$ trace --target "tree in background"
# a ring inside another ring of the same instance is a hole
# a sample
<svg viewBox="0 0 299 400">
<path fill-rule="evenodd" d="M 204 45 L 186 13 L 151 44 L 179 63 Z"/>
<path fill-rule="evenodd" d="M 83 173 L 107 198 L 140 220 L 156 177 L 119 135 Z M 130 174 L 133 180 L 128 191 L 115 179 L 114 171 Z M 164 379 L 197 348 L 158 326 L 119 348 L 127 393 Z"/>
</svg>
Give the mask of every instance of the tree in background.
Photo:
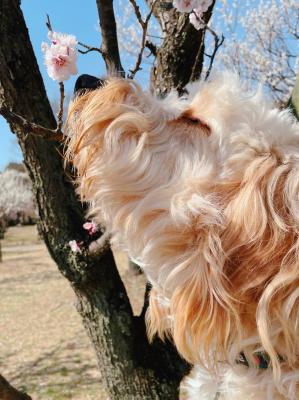
<svg viewBox="0 0 299 400">
<path fill-rule="evenodd" d="M 170 343 L 161 343 L 158 339 L 150 346 L 147 340 L 144 319 L 146 303 L 140 316 L 134 316 L 124 287 L 117 270 L 111 250 L 107 246 L 107 232 L 100 238 L 97 251 L 92 253 L 85 247 L 73 253 L 68 243 L 74 240 L 84 243 L 86 236 L 84 225 L 84 210 L 64 169 L 61 154 L 63 146 L 63 137 L 61 129 L 62 116 L 58 115 L 58 125 L 53 114 L 32 48 L 18 0 L 0 0 L 0 113 L 6 118 L 17 137 L 23 153 L 25 164 L 31 180 L 40 218 L 39 227 L 49 251 L 61 272 L 68 280 L 77 297 L 77 307 L 95 350 L 100 369 L 110 400 L 151 399 L 172 400 L 178 398 L 178 384 L 188 370 L 188 366 L 180 359 Z M 187 83 L 196 79 L 208 77 L 223 39 L 208 25 L 216 2 L 211 0 L 207 9 L 197 16 L 191 9 L 186 13 L 177 11 L 184 4 L 184 0 L 174 0 L 175 9 L 171 1 L 147 0 L 148 8 L 144 15 L 134 0 L 129 1 L 141 33 L 136 39 L 138 43 L 137 59 L 130 71 L 124 71 L 119 53 L 115 19 L 112 0 L 97 0 L 102 42 L 99 49 L 80 44 L 80 52 L 97 51 L 104 59 L 108 74 L 116 74 L 133 78 L 143 65 L 145 48 L 152 53 L 151 85 L 158 94 L 164 95 L 173 88 L 182 93 Z M 147 34 L 147 28 L 152 17 L 161 35 L 157 41 Z M 63 99 L 63 85 L 60 84 L 61 95 Z"/>
<path fill-rule="evenodd" d="M 31 182 L 27 173 L 22 164 L 10 163 L 0 175 L 0 219 L 6 222 L 6 225 L 26 224 L 34 222 L 36 218 L 36 210 L 33 197 Z"/>
<path fill-rule="evenodd" d="M 218 62 L 228 68 L 234 68 L 241 77 L 249 80 L 256 85 L 261 84 L 265 86 L 269 94 L 278 105 L 286 105 L 295 83 L 298 64 L 299 14 L 299 2 L 295 0 L 271 0 L 254 2 L 244 1 L 241 9 L 238 1 L 234 0 L 228 4 L 227 0 L 222 0 L 221 12 L 222 16 L 222 23 L 227 39 L 224 43 Z M 219 29 L 220 24 L 215 21 L 215 29 Z"/>
</svg>

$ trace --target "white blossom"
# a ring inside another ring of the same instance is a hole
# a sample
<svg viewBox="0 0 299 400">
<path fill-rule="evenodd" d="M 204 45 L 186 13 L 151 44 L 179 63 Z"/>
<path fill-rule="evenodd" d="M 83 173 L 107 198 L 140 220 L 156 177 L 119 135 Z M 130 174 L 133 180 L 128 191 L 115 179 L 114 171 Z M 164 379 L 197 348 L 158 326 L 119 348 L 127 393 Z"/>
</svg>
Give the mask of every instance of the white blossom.
<svg viewBox="0 0 299 400">
<path fill-rule="evenodd" d="M 203 10 L 200 8 L 195 8 L 197 9 L 193 9 L 192 13 L 190 13 L 189 18 L 190 23 L 198 30 L 202 29 L 205 27 L 205 23 L 203 19 L 202 20 Z"/>
<path fill-rule="evenodd" d="M 213 68 L 227 68 L 236 70 L 242 78 L 248 79 L 253 83 L 264 86 L 277 104 L 285 103 L 288 99 L 296 79 L 296 63 L 298 51 L 298 38 L 299 4 L 298 0 L 272 0 L 252 2 L 248 0 L 242 3 L 242 12 L 240 12 L 240 2 L 233 0 L 229 2 L 222 0 L 222 6 L 214 11 L 213 29 L 217 32 L 224 32 L 225 40 L 217 59 L 218 64 Z"/>
<path fill-rule="evenodd" d="M 72 252 L 77 253 L 81 253 L 81 249 L 77 241 L 75 240 L 71 240 L 73 241 L 69 241 L 69 245 L 72 251 Z"/>
<path fill-rule="evenodd" d="M 201 9 L 203 11 L 201 12 L 206 12 L 208 10 L 212 3 L 212 0 L 202 0 L 198 1 L 197 9 Z"/>
<path fill-rule="evenodd" d="M 36 214 L 31 185 L 28 175 L 24 172 L 19 171 L 15 169 L 6 169 L 4 172 L 0 173 L 0 219 L 8 220 L 17 223 L 21 219 L 35 218 Z"/>
<path fill-rule="evenodd" d="M 195 0 L 175 0 L 173 1 L 173 5 L 179 12 L 183 12 L 190 13 L 193 9 L 198 7 L 200 2 L 201 1 Z"/>
<path fill-rule="evenodd" d="M 67 80 L 72 75 L 77 74 L 77 68 L 76 64 L 77 60 L 77 51 L 76 46 L 78 42 L 75 36 L 51 31 L 47 34 L 51 43 L 50 45 L 44 42 L 42 44 L 42 50 L 44 54 L 45 65 L 46 65 L 48 74 L 52 79 L 61 82 Z"/>
</svg>

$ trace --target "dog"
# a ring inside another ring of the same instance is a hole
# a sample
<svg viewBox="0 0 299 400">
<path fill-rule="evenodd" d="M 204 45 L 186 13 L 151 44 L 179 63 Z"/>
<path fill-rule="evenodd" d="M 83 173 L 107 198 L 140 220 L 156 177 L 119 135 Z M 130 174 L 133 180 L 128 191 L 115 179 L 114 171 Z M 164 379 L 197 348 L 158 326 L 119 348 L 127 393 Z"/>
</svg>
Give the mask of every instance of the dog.
<svg viewBox="0 0 299 400">
<path fill-rule="evenodd" d="M 190 400 L 294 400 L 299 398 L 299 326 L 298 313 L 299 289 L 299 126 L 288 110 L 280 111 L 272 107 L 260 91 L 249 93 L 236 75 L 225 72 L 215 76 L 207 82 L 195 82 L 188 87 L 188 93 L 180 97 L 173 93 L 160 100 L 131 80 L 112 78 L 101 88 L 76 97 L 70 108 L 68 119 L 67 159 L 72 161 L 78 175 L 77 181 L 79 196 L 90 205 L 89 215 L 112 233 L 112 242 L 121 246 L 144 271 L 152 286 L 147 317 L 148 336 L 151 340 L 155 335 L 172 337 L 177 350 L 194 368 L 181 384 L 180 398 Z"/>
</svg>

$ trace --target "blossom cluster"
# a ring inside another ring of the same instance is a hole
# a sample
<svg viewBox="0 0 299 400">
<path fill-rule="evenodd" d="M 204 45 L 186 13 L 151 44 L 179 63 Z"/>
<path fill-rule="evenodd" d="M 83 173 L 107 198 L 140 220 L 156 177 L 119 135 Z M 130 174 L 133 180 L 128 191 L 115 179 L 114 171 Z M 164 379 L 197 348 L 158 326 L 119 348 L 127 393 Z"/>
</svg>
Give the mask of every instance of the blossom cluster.
<svg viewBox="0 0 299 400">
<path fill-rule="evenodd" d="M 72 75 L 77 74 L 77 69 L 76 65 L 77 57 L 77 52 L 76 47 L 78 42 L 75 36 L 67 34 L 60 33 L 49 31 L 48 37 L 51 42 L 51 44 L 43 42 L 42 45 L 42 51 L 44 54 L 45 64 L 47 68 L 48 75 L 55 81 L 62 82 L 68 79 Z"/>
<path fill-rule="evenodd" d="M 191 24 L 198 30 L 202 29 L 205 27 L 205 23 L 203 19 L 203 14 L 208 10 L 212 3 L 212 0 L 173 0 L 173 4 L 176 9 L 181 12 L 183 12 L 190 13 L 189 18 Z"/>
</svg>

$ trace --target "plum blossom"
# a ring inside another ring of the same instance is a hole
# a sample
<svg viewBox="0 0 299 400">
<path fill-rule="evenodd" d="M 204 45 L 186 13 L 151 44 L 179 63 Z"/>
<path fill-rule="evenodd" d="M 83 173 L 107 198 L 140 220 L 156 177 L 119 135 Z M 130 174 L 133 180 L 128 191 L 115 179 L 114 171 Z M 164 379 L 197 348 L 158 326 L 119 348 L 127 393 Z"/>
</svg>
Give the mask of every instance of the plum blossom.
<svg viewBox="0 0 299 400">
<path fill-rule="evenodd" d="M 204 28 L 205 27 L 205 23 L 203 19 L 202 18 L 203 12 L 204 12 L 202 8 L 198 7 L 200 8 L 193 9 L 192 13 L 190 13 L 189 18 L 190 23 L 193 25 L 196 30 L 199 30 Z"/>
<path fill-rule="evenodd" d="M 83 224 L 83 228 L 89 232 L 87 233 L 91 236 L 95 234 L 98 230 L 98 228 L 97 224 L 93 221 L 89 222 L 87 222 Z"/>
<path fill-rule="evenodd" d="M 199 7 L 202 11 L 202 13 L 206 12 L 208 10 L 212 3 L 212 0 L 201 0 L 197 3 L 199 3 L 197 9 L 199 9 Z"/>
<path fill-rule="evenodd" d="M 69 241 L 69 245 L 72 251 L 72 252 L 77 253 L 81 253 L 81 249 L 79 243 L 75 240 L 71 240 L 73 241 Z"/>
<path fill-rule="evenodd" d="M 185 12 L 190 13 L 189 18 L 190 22 L 197 30 L 205 28 L 205 24 L 202 17 L 204 13 L 208 10 L 212 3 L 212 0 L 173 0 L 173 4 L 176 9 L 181 12 Z"/>
<path fill-rule="evenodd" d="M 61 82 L 67 80 L 72 75 L 77 74 L 77 69 L 76 65 L 77 57 L 77 53 L 76 46 L 78 42 L 75 36 L 51 31 L 48 33 L 48 37 L 52 44 L 50 44 L 43 42 L 42 45 L 42 51 L 44 54 L 45 64 L 47 68 L 48 75 L 54 80 Z"/>
<path fill-rule="evenodd" d="M 174 0 L 173 3 L 174 7 L 180 12 L 184 12 L 188 13 L 190 12 L 199 5 L 200 1 L 196 0 Z"/>
<path fill-rule="evenodd" d="M 269 94 L 279 107 L 287 103 L 296 80 L 296 61 L 298 45 L 298 27 L 299 5 L 298 0 L 275 0 L 251 2 L 250 1 L 242 3 L 242 14 L 239 8 L 240 2 L 236 0 L 229 1 L 223 0 L 218 2 L 220 17 L 212 28 L 216 31 L 222 30 L 227 39 L 217 60 L 217 68 L 225 68 L 234 69 L 241 77 L 257 86 L 263 85 Z"/>
</svg>

